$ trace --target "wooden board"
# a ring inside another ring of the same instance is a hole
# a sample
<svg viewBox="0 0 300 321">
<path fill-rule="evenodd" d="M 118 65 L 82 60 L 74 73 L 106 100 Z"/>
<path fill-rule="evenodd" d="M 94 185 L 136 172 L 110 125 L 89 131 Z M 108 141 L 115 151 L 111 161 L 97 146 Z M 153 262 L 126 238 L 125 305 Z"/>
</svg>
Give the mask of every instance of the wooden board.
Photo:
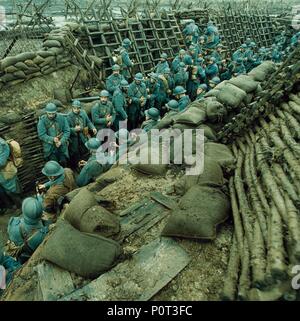
<svg viewBox="0 0 300 321">
<path fill-rule="evenodd" d="M 176 243 L 173 239 L 163 237 L 155 240 L 141 248 L 131 259 L 121 263 L 111 270 L 82 288 L 77 290 L 61 299 L 63 301 L 109 301 L 114 300 L 119 301 L 123 300 L 130 301 L 145 301 L 149 300 L 172 280 L 179 273 L 189 264 L 190 258 L 184 249 Z"/>
<path fill-rule="evenodd" d="M 45 261 L 35 267 L 38 277 L 38 292 L 37 299 L 44 301 L 55 301 L 70 293 L 74 290 L 74 285 L 70 273 L 49 262 Z"/>
</svg>

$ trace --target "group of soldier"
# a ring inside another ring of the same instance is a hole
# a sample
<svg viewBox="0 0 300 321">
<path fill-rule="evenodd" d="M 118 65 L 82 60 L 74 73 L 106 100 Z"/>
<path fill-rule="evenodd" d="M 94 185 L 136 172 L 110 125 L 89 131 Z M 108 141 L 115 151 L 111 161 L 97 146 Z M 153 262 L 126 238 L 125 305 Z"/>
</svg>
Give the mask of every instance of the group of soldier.
<svg viewBox="0 0 300 321">
<path fill-rule="evenodd" d="M 131 76 L 133 64 L 129 54 L 131 43 L 130 39 L 124 39 L 120 48 L 118 62 L 112 65 L 112 73 L 106 80 L 106 89 L 101 91 L 98 100 L 94 103 L 89 116 L 80 100 L 73 100 L 70 113 L 64 115 L 58 112 L 58 107 L 53 103 L 47 103 L 44 113 L 39 119 L 37 127 L 38 136 L 43 145 L 45 164 L 42 172 L 49 180 L 44 184 L 37 184 L 37 193 L 35 197 L 26 198 L 22 203 L 22 216 L 11 218 L 8 225 L 9 243 L 13 256 L 18 258 L 18 261 L 4 255 L 0 247 L 0 265 L 4 265 L 8 271 L 12 271 L 26 261 L 43 240 L 61 207 L 64 196 L 75 188 L 87 185 L 102 173 L 110 168 L 111 162 L 106 165 L 99 162 L 99 150 L 103 142 L 96 137 L 100 129 L 114 129 L 116 138 L 114 159 L 118 160 L 125 151 L 119 141 L 120 136 L 126 137 L 125 142 L 132 145 L 132 139 L 129 135 L 129 130 L 140 127 L 147 132 L 154 128 L 162 118 L 171 113 L 175 115 L 186 110 L 191 101 L 204 99 L 204 95 L 222 81 L 247 72 L 265 60 L 272 60 L 279 64 L 292 47 L 299 45 L 300 33 L 294 35 L 290 43 L 284 32 L 277 37 L 272 48 L 257 48 L 256 44 L 249 38 L 233 53 L 232 57 L 228 57 L 217 28 L 213 23 L 209 22 L 203 36 L 201 36 L 197 25 L 191 19 L 183 31 L 188 49 L 180 49 L 177 55 L 172 61 L 165 52 L 161 54 L 159 62 L 146 78 L 141 72 Z M 21 190 L 17 177 L 17 171 L 13 166 L 6 172 L 2 170 L 10 161 L 10 149 L 8 143 L 0 137 L 0 198 L 4 210 L 8 198 L 18 205 L 20 201 Z M 120 122 L 127 124 L 127 129 L 120 127 Z"/>
</svg>

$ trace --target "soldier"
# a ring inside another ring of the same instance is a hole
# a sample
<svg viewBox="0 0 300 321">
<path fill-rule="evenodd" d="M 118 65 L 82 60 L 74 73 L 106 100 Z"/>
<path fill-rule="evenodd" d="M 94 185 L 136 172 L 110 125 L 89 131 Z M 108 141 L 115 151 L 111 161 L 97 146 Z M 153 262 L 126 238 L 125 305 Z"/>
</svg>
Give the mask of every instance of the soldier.
<svg viewBox="0 0 300 321">
<path fill-rule="evenodd" d="M 158 100 L 157 98 L 158 103 L 157 108 L 160 110 L 161 114 L 163 113 L 162 106 L 164 106 L 167 101 L 168 103 L 169 99 L 169 98 L 172 93 L 172 91 L 175 86 L 173 77 L 172 77 L 170 69 L 168 68 L 169 69 L 165 69 L 164 74 L 160 75 L 159 76 L 159 85 L 160 83 L 159 91 Z"/>
<path fill-rule="evenodd" d="M 147 89 L 145 84 L 143 81 L 143 76 L 140 72 L 135 75 L 134 81 L 129 85 L 128 94 L 128 95 L 131 100 L 131 104 L 129 105 L 128 112 L 128 121 L 130 129 L 134 129 L 137 128 L 141 114 L 144 110 L 147 100 Z"/>
<path fill-rule="evenodd" d="M 189 54 L 192 58 L 194 62 L 195 62 L 198 57 L 198 51 L 195 45 L 190 45 L 189 48 L 188 56 Z"/>
<path fill-rule="evenodd" d="M 113 127 L 112 126 L 115 120 L 115 116 L 116 116 L 115 110 L 112 104 L 108 99 L 109 99 L 109 92 L 103 89 L 100 93 L 100 99 L 92 108 L 91 113 L 92 117 L 92 121 L 98 131 L 102 129 Z"/>
<path fill-rule="evenodd" d="M 160 92 L 159 75 L 155 73 L 150 73 L 149 76 L 149 80 L 148 78 L 146 82 L 147 92 L 147 102 L 146 107 L 147 109 L 155 107 L 158 101 L 159 93 Z"/>
<path fill-rule="evenodd" d="M 282 54 L 278 49 L 278 48 L 276 44 L 273 44 L 272 47 L 272 61 L 276 63 L 280 63 L 282 60 Z"/>
<path fill-rule="evenodd" d="M 255 61 L 254 57 L 256 45 L 254 42 L 251 42 L 246 50 L 244 54 L 244 65 L 246 69 L 246 72 L 250 72 L 253 67 L 254 61 Z"/>
<path fill-rule="evenodd" d="M 74 175 L 71 169 L 67 168 L 63 168 L 60 164 L 55 161 L 47 162 L 41 172 L 50 180 L 47 183 L 38 185 L 37 190 L 37 195 L 40 202 L 42 202 L 43 206 L 44 213 L 46 218 L 50 218 L 50 220 L 54 222 L 56 219 L 56 215 L 59 210 L 60 202 L 65 195 L 73 190 L 77 187 L 75 182 Z"/>
<path fill-rule="evenodd" d="M 0 137 L 0 198 L 1 204 L 0 209 L 0 213 L 4 212 L 6 208 L 14 204 L 14 206 L 21 206 L 21 199 L 20 195 L 21 191 L 21 187 L 17 175 L 17 168 L 14 163 L 11 159 L 11 150 L 9 145 L 4 139 Z"/>
<path fill-rule="evenodd" d="M 212 49 L 216 48 L 216 47 L 220 42 L 220 38 L 218 29 L 214 24 L 212 21 L 209 21 L 207 25 L 207 28 L 205 33 L 206 37 L 206 48 L 211 50 Z"/>
<path fill-rule="evenodd" d="M 189 78 L 189 74 L 187 71 L 187 70 L 186 66 L 184 62 L 180 62 L 179 66 L 178 71 L 174 76 L 175 87 L 176 86 L 181 86 L 185 88 L 186 88 L 187 82 Z"/>
<path fill-rule="evenodd" d="M 245 50 L 247 49 L 247 45 L 246 44 L 242 44 L 239 49 L 238 49 L 233 53 L 232 57 L 232 61 L 236 61 L 239 58 L 244 58 Z"/>
<path fill-rule="evenodd" d="M 66 166 L 69 157 L 68 148 L 68 140 L 70 136 L 70 130 L 67 118 L 57 112 L 57 108 L 55 104 L 50 103 L 46 105 L 46 115 L 42 115 L 39 120 L 37 127 L 38 135 L 39 139 L 43 141 L 44 157 L 46 161 L 53 160 L 59 162 L 62 166 Z"/>
<path fill-rule="evenodd" d="M 121 72 L 125 79 L 128 80 L 130 77 L 130 68 L 132 68 L 134 64 L 132 60 L 131 60 L 129 56 L 128 51 L 130 48 L 132 43 L 131 43 L 130 39 L 127 38 L 122 41 L 122 46 L 120 50 L 121 66 Z"/>
<path fill-rule="evenodd" d="M 22 216 L 18 217 L 13 217 L 9 220 L 7 232 L 8 231 L 10 246 L 12 243 L 16 252 L 15 255 L 19 262 L 23 264 L 28 260 L 37 248 L 42 242 L 49 231 L 48 226 L 50 225 L 41 219 L 43 208 L 41 202 L 37 198 L 29 197 L 24 200 L 22 204 Z"/>
<path fill-rule="evenodd" d="M 154 108 L 151 108 L 145 111 L 146 119 L 142 124 L 141 127 L 144 131 L 148 132 L 149 131 L 156 126 L 159 121 L 160 117 L 160 113 L 158 109 Z"/>
<path fill-rule="evenodd" d="M 206 93 L 208 89 L 208 86 L 205 84 L 200 84 L 197 89 L 197 95 L 196 100 L 203 100 Z"/>
<path fill-rule="evenodd" d="M 242 58 L 240 58 L 233 64 L 232 75 L 235 77 L 242 74 L 246 74 L 246 69 Z"/>
<path fill-rule="evenodd" d="M 174 59 L 172 63 L 172 71 L 173 73 L 177 73 L 179 70 L 179 65 L 182 61 L 183 63 L 184 58 L 186 54 L 186 51 L 184 49 L 180 49 L 179 53 Z"/>
<path fill-rule="evenodd" d="M 111 97 L 112 97 L 116 89 L 119 88 L 120 84 L 122 80 L 125 80 L 124 76 L 120 74 L 120 66 L 118 65 L 113 65 L 112 68 L 113 73 L 106 79 L 106 87 Z"/>
<path fill-rule="evenodd" d="M 2 266 L 5 270 L 5 281 L 0 278 L 0 281 L 3 281 L 0 283 L 1 287 L 3 285 L 2 282 L 4 281 L 6 286 L 7 287 L 12 280 L 13 278 L 14 273 L 21 267 L 21 264 L 12 257 L 8 255 L 5 254 L 3 248 L 2 244 L 0 244 L 0 266 Z M 0 287 L 0 298 L 3 293 L 3 291 Z M 0 271 L 1 274 L 3 272 L 1 271 Z M 3 276 L 3 275 L 4 274 L 0 275 Z"/>
<path fill-rule="evenodd" d="M 194 44 L 195 44 L 199 41 L 198 40 L 200 34 L 199 27 L 196 25 L 194 20 L 192 18 L 187 25 L 185 27 L 183 31 L 183 33 L 185 37 L 186 44 L 189 45 L 193 43 Z"/>
<path fill-rule="evenodd" d="M 168 117 L 172 117 L 178 114 L 179 112 L 179 105 L 177 101 L 175 100 L 171 100 L 164 106 L 166 106 L 167 112 L 164 117 L 164 118 Z"/>
<path fill-rule="evenodd" d="M 77 186 L 81 187 L 85 186 L 94 181 L 98 176 L 104 172 L 107 167 L 108 170 L 109 164 L 101 164 L 101 163 L 97 161 L 97 151 L 100 147 L 101 146 L 101 142 L 97 139 L 95 138 L 91 138 L 86 142 L 86 146 L 90 152 L 90 156 L 88 160 L 88 161 L 81 160 L 79 165 L 83 168 L 82 169 L 76 180 Z"/>
<path fill-rule="evenodd" d="M 208 61 L 207 66 L 205 70 L 206 78 L 209 80 L 219 75 L 219 70 L 218 66 L 214 57 L 208 57 L 207 59 Z"/>
<path fill-rule="evenodd" d="M 208 90 L 208 91 L 216 87 L 221 81 L 219 77 L 213 77 L 210 81 L 209 79 Z"/>
<path fill-rule="evenodd" d="M 186 95 L 186 91 L 183 87 L 179 86 L 178 86 L 174 89 L 173 94 L 178 102 L 179 105 L 178 108 L 179 111 L 184 111 L 188 106 L 191 102 L 190 97 Z"/>
<path fill-rule="evenodd" d="M 97 130 L 89 118 L 86 112 L 82 108 L 81 101 L 75 100 L 72 104 L 72 111 L 69 112 L 67 117 L 71 133 L 70 138 L 69 150 L 70 156 L 70 163 L 72 168 L 76 168 L 79 160 L 84 158 L 84 156 L 87 152 L 86 147 L 85 149 L 85 144 L 89 137 L 89 130 L 91 130 L 95 136 L 97 134 Z"/>
<path fill-rule="evenodd" d="M 220 66 L 225 59 L 225 58 L 223 54 L 223 45 L 221 44 L 220 43 L 212 53 L 211 56 L 215 58 L 217 65 Z"/>
<path fill-rule="evenodd" d="M 160 57 L 160 61 L 155 68 L 155 73 L 158 74 L 163 74 L 167 68 L 168 70 L 169 68 L 169 64 L 167 60 L 168 59 L 168 55 L 166 53 L 162 53 Z"/>
<path fill-rule="evenodd" d="M 248 37 L 245 42 L 245 43 L 248 49 L 249 48 L 251 47 L 251 42 L 252 42 L 251 38 Z"/>
<path fill-rule="evenodd" d="M 199 57 L 204 57 L 205 47 L 205 37 L 203 36 L 202 35 L 199 39 L 199 40 L 196 46 L 196 49 L 198 53 L 198 57 L 201 56 Z"/>
<path fill-rule="evenodd" d="M 122 80 L 119 88 L 117 88 L 113 95 L 112 101 L 116 114 L 114 125 L 115 130 L 119 130 L 119 122 L 122 121 L 127 121 L 128 117 L 127 112 L 128 105 L 131 104 L 132 100 L 128 97 L 128 91 L 129 85 L 127 81 L 126 80 Z"/>
</svg>

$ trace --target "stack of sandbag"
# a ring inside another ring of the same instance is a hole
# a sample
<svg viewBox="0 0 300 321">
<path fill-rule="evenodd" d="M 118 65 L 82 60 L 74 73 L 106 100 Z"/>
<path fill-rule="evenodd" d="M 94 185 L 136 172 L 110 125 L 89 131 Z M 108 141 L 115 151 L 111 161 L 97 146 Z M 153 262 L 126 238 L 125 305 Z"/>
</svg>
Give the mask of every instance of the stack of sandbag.
<svg viewBox="0 0 300 321">
<path fill-rule="evenodd" d="M 98 235 L 93 234 L 83 233 L 74 228 L 67 221 L 61 220 L 56 224 L 55 229 L 49 236 L 42 248 L 41 253 L 42 258 L 51 262 L 68 271 L 73 272 L 85 278 L 95 278 L 110 269 L 117 264 L 119 259 L 123 252 L 121 246 L 116 242 Z"/>
<path fill-rule="evenodd" d="M 270 61 L 264 61 L 262 64 L 255 68 L 251 70 L 248 74 L 254 80 L 260 82 L 264 82 L 270 75 L 276 71 L 276 66 L 274 62 Z"/>
<path fill-rule="evenodd" d="M 43 43 L 43 48 L 36 52 L 24 52 L 15 56 L 3 58 L 0 62 L 0 89 L 3 87 L 13 86 L 33 78 L 50 74 L 62 68 L 69 67 L 72 63 L 72 58 L 65 48 L 65 35 L 68 30 L 68 27 L 63 27 L 62 29 L 54 30 L 49 34 Z"/>
<path fill-rule="evenodd" d="M 230 212 L 230 202 L 227 196 L 223 193 L 222 189 L 224 184 L 224 180 L 221 166 L 214 160 L 205 156 L 204 171 L 201 175 L 191 176 L 184 175 L 175 185 L 176 194 L 183 195 L 179 202 L 177 207 L 173 210 L 162 233 L 163 236 L 171 236 L 196 239 L 214 239 L 216 236 L 216 229 L 217 225 L 223 222 L 227 219 Z"/>
<path fill-rule="evenodd" d="M 114 237 L 119 233 L 120 229 L 120 223 L 117 217 L 101 206 L 97 202 L 93 193 L 91 193 L 88 189 L 84 188 L 79 191 L 79 192 L 72 200 L 68 206 L 64 213 L 64 218 L 75 228 L 82 232 L 88 233 L 95 234 L 105 237 Z"/>
</svg>

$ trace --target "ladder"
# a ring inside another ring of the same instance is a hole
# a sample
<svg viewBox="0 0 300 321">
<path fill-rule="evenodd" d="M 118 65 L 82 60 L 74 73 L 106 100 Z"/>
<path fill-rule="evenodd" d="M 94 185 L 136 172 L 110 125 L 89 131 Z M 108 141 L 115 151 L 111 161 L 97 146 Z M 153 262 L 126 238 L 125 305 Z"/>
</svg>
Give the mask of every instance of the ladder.
<svg viewBox="0 0 300 321">
<path fill-rule="evenodd" d="M 170 27 L 173 31 L 173 33 L 176 39 L 172 40 L 171 45 L 174 51 L 175 48 L 175 53 L 177 54 L 179 48 L 185 48 L 185 42 L 180 28 L 174 13 L 167 13 L 167 20 L 165 20 L 166 23 L 167 21 Z M 177 45 L 177 48 L 173 46 Z"/>
<path fill-rule="evenodd" d="M 65 36 L 67 47 L 71 52 L 73 52 L 78 62 L 85 67 L 88 72 L 89 72 L 92 78 L 92 79 L 95 83 L 99 82 L 99 81 L 101 77 L 101 71 L 99 67 L 92 61 L 88 55 L 87 49 L 84 49 L 81 45 L 79 39 L 74 36 L 72 32 L 68 31 Z"/>
</svg>

